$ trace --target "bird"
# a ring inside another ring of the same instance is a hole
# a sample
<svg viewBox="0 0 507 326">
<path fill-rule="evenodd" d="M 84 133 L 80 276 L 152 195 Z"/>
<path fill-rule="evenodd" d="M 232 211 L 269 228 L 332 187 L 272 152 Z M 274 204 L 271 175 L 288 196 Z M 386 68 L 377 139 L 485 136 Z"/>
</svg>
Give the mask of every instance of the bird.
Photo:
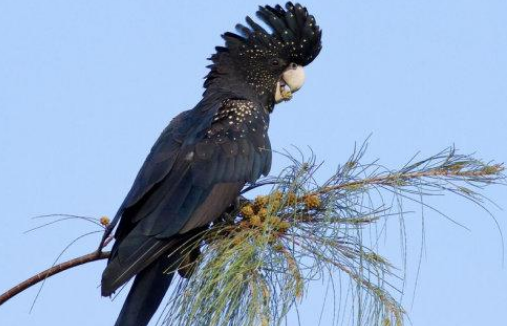
<svg viewBox="0 0 507 326">
<path fill-rule="evenodd" d="M 258 23 L 247 15 L 245 24 L 236 24 L 236 31 L 222 34 L 225 44 L 215 48 L 204 84 L 202 99 L 191 109 L 178 114 L 162 132 L 143 164 L 131 188 L 110 224 L 104 236 L 114 233 L 114 243 L 101 282 L 101 296 L 110 296 L 131 279 L 135 279 L 114 326 L 147 326 L 163 299 L 182 260 L 181 245 L 218 219 L 236 200 L 245 186 L 268 174 L 271 166 L 272 154 L 268 131 L 270 116 L 277 104 L 290 100 L 295 92 L 301 89 L 305 80 L 305 66 L 311 63 L 321 51 L 322 31 L 305 6 L 289 2 L 282 6 L 260 6 L 256 13 Z"/>
</svg>

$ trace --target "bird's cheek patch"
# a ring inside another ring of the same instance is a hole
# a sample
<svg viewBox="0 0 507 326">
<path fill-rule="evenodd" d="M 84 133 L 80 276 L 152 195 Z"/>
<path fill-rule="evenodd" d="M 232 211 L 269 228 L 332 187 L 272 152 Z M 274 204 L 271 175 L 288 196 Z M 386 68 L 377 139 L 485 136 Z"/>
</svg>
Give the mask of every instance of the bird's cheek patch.
<svg viewBox="0 0 507 326">
<path fill-rule="evenodd" d="M 286 69 L 282 75 L 282 79 L 285 83 L 289 87 L 291 92 L 295 92 L 299 90 L 303 85 L 305 81 L 306 75 L 305 77 L 305 72 L 303 67 L 299 65 L 292 65 L 287 69 Z"/>
<path fill-rule="evenodd" d="M 275 102 L 278 103 L 292 99 L 292 95 L 300 89 L 301 89 L 304 83 L 306 77 L 305 76 L 304 68 L 301 65 L 291 64 L 283 73 L 279 81 L 277 82 L 275 94 Z"/>
</svg>

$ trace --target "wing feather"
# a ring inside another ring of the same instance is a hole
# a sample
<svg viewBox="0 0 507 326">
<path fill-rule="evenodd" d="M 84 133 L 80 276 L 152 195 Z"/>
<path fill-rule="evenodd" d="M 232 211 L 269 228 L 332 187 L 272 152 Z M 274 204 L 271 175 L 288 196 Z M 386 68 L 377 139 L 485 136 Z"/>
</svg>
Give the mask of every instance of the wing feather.
<svg viewBox="0 0 507 326">
<path fill-rule="evenodd" d="M 181 114 L 171 122 L 154 146 L 136 179 L 132 188 L 122 206 L 121 213 L 121 220 L 116 233 L 116 240 L 110 261 L 104 273 L 103 280 L 108 291 L 113 290 L 144 268 L 171 246 L 166 244 L 192 230 L 207 225 L 222 214 L 238 195 L 245 183 L 257 180 L 261 174 L 268 174 L 270 158 L 269 141 L 266 133 L 269 120 L 268 114 L 259 106 L 245 100 L 230 100 L 221 102 L 217 110 L 206 106 Z M 249 109 L 249 118 L 243 118 Z"/>
</svg>

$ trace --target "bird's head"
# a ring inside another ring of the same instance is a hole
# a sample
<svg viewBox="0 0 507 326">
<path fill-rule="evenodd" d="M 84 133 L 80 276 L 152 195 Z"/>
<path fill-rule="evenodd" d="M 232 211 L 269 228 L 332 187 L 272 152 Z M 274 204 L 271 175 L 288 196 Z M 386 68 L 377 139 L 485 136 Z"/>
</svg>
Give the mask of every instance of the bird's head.
<svg viewBox="0 0 507 326">
<path fill-rule="evenodd" d="M 269 32 L 250 18 L 246 17 L 247 26 L 240 24 L 236 25 L 237 34 L 228 32 L 223 35 L 225 46 L 216 48 L 217 52 L 210 58 L 214 63 L 210 66 L 211 70 L 206 80 L 205 87 L 217 82 L 223 84 L 229 83 L 229 88 L 235 88 L 241 92 L 249 92 L 267 100 L 270 105 L 291 99 L 293 93 L 301 88 L 305 79 L 304 67 L 314 60 L 321 50 L 321 30 L 316 24 L 314 16 L 308 14 L 307 9 L 299 4 L 288 2 L 284 8 L 279 5 L 272 7 L 268 6 L 260 7 L 256 15 L 271 31 Z"/>
</svg>

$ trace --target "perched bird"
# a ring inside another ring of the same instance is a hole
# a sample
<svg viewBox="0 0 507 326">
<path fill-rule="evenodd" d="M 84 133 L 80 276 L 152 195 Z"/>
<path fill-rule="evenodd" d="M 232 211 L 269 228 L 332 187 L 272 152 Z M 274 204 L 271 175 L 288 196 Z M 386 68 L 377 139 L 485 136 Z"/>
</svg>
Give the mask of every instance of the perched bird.
<svg viewBox="0 0 507 326">
<path fill-rule="evenodd" d="M 237 24 L 237 34 L 228 32 L 222 35 L 226 46 L 218 47 L 211 57 L 210 71 L 205 80 L 203 97 L 193 109 L 181 113 L 173 119 L 157 140 L 136 178 L 133 185 L 112 222 L 109 232 L 117 225 L 115 240 L 107 266 L 103 272 L 101 286 L 103 296 L 109 296 L 135 275 L 135 280 L 117 320 L 116 326 L 146 326 L 163 299 L 181 259 L 178 251 L 181 244 L 214 221 L 233 203 L 246 183 L 253 183 L 262 175 L 268 175 L 271 163 L 271 152 L 268 131 L 269 119 L 276 103 L 291 99 L 293 93 L 302 87 L 305 77 L 303 67 L 313 61 L 321 50 L 321 30 L 305 7 L 289 2 L 284 6 L 262 6 L 256 13 L 267 29 L 246 16 L 246 25 Z"/>
</svg>

